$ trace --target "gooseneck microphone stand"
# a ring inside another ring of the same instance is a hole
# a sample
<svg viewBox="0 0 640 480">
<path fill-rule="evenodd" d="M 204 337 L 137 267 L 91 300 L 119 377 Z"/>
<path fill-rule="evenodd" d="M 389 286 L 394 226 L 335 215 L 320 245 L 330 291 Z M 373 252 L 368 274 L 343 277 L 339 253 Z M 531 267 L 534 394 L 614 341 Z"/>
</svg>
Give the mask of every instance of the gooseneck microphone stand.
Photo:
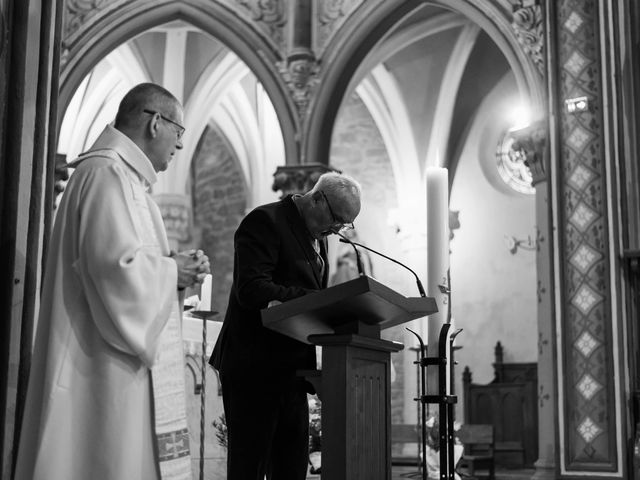
<svg viewBox="0 0 640 480">
<path fill-rule="evenodd" d="M 355 247 L 356 246 L 362 248 L 382 257 L 395 263 L 410 271 L 414 275 L 418 289 L 420 293 L 421 297 L 427 297 L 423 286 L 417 274 L 411 268 L 404 264 L 394 259 L 371 248 L 356 242 L 351 241 L 342 235 L 338 234 L 341 237 L 339 241 L 343 243 L 348 243 Z"/>
<path fill-rule="evenodd" d="M 360 254 L 356 246 L 357 245 L 345 236 L 338 232 L 334 232 L 340 237 L 340 242 L 350 244 L 353 248 L 355 252 L 356 258 L 357 267 L 359 276 L 364 276 L 364 272 L 363 267 L 361 261 Z"/>
</svg>

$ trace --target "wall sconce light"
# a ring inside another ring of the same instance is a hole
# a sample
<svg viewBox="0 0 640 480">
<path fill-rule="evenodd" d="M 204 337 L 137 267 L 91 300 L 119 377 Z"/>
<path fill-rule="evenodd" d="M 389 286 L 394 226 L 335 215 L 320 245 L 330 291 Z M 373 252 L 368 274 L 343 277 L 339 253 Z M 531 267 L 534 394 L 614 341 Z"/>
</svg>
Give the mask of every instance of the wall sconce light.
<svg viewBox="0 0 640 480">
<path fill-rule="evenodd" d="M 533 251 L 537 250 L 537 241 L 533 240 L 529 235 L 526 240 L 524 239 L 517 239 L 516 237 L 508 235 L 504 235 L 504 242 L 508 249 L 511 254 L 516 254 L 518 249 Z"/>
<path fill-rule="evenodd" d="M 589 107 L 589 102 L 587 96 L 582 96 L 578 97 L 572 98 L 565 100 L 565 106 L 568 113 L 577 113 L 587 111 Z"/>
</svg>

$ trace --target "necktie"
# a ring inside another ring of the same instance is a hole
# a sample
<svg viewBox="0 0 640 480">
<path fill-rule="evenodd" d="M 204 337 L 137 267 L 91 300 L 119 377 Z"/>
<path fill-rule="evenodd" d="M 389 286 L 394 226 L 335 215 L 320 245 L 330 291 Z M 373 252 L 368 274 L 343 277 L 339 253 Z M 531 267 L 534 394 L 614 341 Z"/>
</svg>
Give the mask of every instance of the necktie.
<svg viewBox="0 0 640 480">
<path fill-rule="evenodd" d="M 324 267 L 325 267 L 323 258 L 322 257 L 320 251 L 320 245 L 318 240 L 317 239 L 313 239 L 312 243 L 314 250 L 316 254 L 316 261 L 320 270 L 321 276 L 321 278 L 324 274 Z"/>
</svg>

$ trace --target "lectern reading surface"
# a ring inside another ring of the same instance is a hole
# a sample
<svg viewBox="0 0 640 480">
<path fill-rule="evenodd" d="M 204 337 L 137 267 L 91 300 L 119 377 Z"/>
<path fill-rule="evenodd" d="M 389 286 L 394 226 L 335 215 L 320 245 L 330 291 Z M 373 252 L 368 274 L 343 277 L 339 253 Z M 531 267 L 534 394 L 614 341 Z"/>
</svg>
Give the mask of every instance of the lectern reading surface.
<svg viewBox="0 0 640 480">
<path fill-rule="evenodd" d="M 287 302 L 261 311 L 264 326 L 306 343 L 311 343 L 308 338 L 311 335 L 340 333 L 348 330 L 349 326 L 355 323 L 371 326 L 376 326 L 380 329 L 384 329 L 426 316 L 437 311 L 435 300 L 430 297 L 405 297 L 370 277 L 362 276 L 352 280 Z M 361 327 L 360 332 L 350 331 L 366 335 Z M 369 329 L 369 333 L 377 329 Z"/>
</svg>

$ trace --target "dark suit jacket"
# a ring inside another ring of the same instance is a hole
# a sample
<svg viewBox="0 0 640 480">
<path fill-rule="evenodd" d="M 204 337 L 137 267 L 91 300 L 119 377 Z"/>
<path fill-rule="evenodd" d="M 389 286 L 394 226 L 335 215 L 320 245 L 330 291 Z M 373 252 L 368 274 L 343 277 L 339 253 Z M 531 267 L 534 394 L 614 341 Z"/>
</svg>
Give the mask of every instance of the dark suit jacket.
<svg viewBox="0 0 640 480">
<path fill-rule="evenodd" d="M 315 348 L 266 328 L 262 325 L 260 312 L 272 300 L 287 301 L 327 287 L 327 267 L 323 276 L 311 238 L 290 195 L 281 201 L 257 207 L 244 218 L 234 235 L 234 276 L 224 323 L 209 363 L 223 374 L 262 375 L 270 378 L 291 375 L 298 369 L 316 368 Z M 326 243 L 322 240 L 320 248 L 323 261 L 327 266 Z"/>
</svg>

